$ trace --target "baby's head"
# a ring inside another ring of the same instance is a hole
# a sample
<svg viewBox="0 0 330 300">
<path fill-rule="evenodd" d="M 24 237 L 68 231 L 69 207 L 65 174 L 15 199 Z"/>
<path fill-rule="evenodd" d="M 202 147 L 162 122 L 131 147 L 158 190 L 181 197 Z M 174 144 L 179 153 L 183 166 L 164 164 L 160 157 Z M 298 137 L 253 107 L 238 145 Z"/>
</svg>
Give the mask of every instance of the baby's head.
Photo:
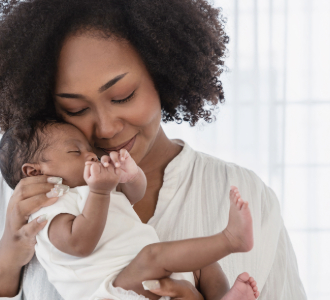
<svg viewBox="0 0 330 300">
<path fill-rule="evenodd" d="M 3 176 L 10 187 L 14 189 L 20 180 L 25 177 L 41 175 L 44 174 L 63 178 L 63 184 L 73 187 L 84 185 L 86 184 L 83 178 L 84 167 L 86 161 L 98 161 L 97 156 L 92 152 L 92 148 L 81 131 L 74 126 L 63 122 L 53 121 L 31 121 L 26 124 L 18 124 L 9 129 L 3 136 L 0 143 L 0 168 Z"/>
</svg>

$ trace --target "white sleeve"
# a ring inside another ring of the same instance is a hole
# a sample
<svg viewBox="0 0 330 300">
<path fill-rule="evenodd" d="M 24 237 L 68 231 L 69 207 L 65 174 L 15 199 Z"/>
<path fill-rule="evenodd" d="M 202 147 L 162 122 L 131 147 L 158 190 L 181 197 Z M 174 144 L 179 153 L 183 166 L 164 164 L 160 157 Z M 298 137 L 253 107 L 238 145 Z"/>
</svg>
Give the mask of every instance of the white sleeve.
<svg viewBox="0 0 330 300">
<path fill-rule="evenodd" d="M 13 192 L 11 188 L 7 185 L 3 178 L 1 172 L 0 174 L 0 237 L 1 239 L 3 233 L 5 224 L 6 214 L 8 203 Z M 21 300 L 22 298 L 22 287 L 23 285 L 21 280 L 20 286 L 20 290 L 18 294 L 14 297 L 0 297 L 0 300 Z"/>
<path fill-rule="evenodd" d="M 37 238 L 42 238 L 50 243 L 48 236 L 48 229 L 50 224 L 54 217 L 60 214 L 64 213 L 71 214 L 75 216 L 79 216 L 80 212 L 78 205 L 78 197 L 80 197 L 78 193 L 69 191 L 69 192 L 58 198 L 58 200 L 54 204 L 42 208 L 36 212 L 30 215 L 29 222 L 42 215 L 46 215 L 46 218 L 48 221 L 45 227 L 38 233 Z"/>
<path fill-rule="evenodd" d="M 263 188 L 262 192 L 261 213 L 261 231 L 262 239 L 266 241 L 273 240 L 274 237 L 269 237 L 270 232 L 276 233 L 276 243 L 272 253 L 270 253 L 270 249 L 266 252 L 262 251 L 260 258 L 264 257 L 263 262 L 270 261 L 272 264 L 263 284 L 259 299 L 262 300 L 306 300 L 307 298 L 301 281 L 299 275 L 296 257 L 289 237 L 280 213 L 274 215 L 274 210 L 277 210 L 279 205 L 277 197 L 273 190 L 262 182 Z M 270 256 L 272 259 L 268 260 L 266 256 Z M 279 229 L 274 230 L 275 226 Z M 265 265 L 261 264 L 262 268 Z"/>
<path fill-rule="evenodd" d="M 49 206 L 43 207 L 39 210 L 31 215 L 29 219 L 29 222 L 40 216 L 45 214 L 47 218 L 48 221 L 50 221 L 57 215 L 62 213 L 66 213 L 71 214 L 76 216 L 80 214 L 77 198 L 80 196 L 76 193 L 74 193 L 69 191 L 69 192 L 58 198 L 58 200 L 53 204 Z"/>
<path fill-rule="evenodd" d="M 306 295 L 301 281 L 299 276 L 296 257 L 284 224 L 278 199 L 273 190 L 269 187 L 252 171 L 233 164 L 231 166 L 233 171 L 230 179 L 232 185 L 237 185 L 241 193 L 248 200 L 253 220 L 254 238 L 254 247 L 250 252 L 241 254 L 234 254 L 232 260 L 230 261 L 232 265 L 237 266 L 237 273 L 248 272 L 256 279 L 260 293 L 259 300 L 307 300 Z"/>
<path fill-rule="evenodd" d="M 288 299 L 293 300 L 307 300 L 303 285 L 299 276 L 297 261 L 289 236 L 283 222 L 282 223 L 275 256 L 273 264 L 260 295 L 261 300 L 265 299 L 284 300 Z"/>
</svg>

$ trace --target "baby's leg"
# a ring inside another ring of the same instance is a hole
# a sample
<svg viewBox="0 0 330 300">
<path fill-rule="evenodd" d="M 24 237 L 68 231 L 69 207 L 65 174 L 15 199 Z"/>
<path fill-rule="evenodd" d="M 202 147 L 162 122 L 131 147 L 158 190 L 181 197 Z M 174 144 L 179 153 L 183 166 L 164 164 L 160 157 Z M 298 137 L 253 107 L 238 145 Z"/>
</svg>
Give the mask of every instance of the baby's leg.
<svg viewBox="0 0 330 300">
<path fill-rule="evenodd" d="M 247 300 L 255 300 L 259 295 L 257 284 L 253 278 L 249 276 L 249 274 L 245 272 L 238 276 L 232 288 L 230 290 L 228 281 L 219 264 L 216 262 L 200 270 L 199 286 L 199 290 L 202 294 L 205 300 Z"/>
<path fill-rule="evenodd" d="M 234 252 L 246 252 L 252 249 L 253 245 L 253 240 L 252 217 L 248 206 L 248 202 L 242 200 L 236 187 L 232 187 L 230 194 L 230 208 L 228 225 L 224 231 L 213 236 L 191 239 L 153 244 L 145 246 L 135 258 L 118 276 L 114 282 L 114 286 L 118 286 L 128 290 L 132 290 L 151 299 L 156 299 L 153 294 L 143 289 L 141 281 L 158 279 L 169 276 L 172 272 L 186 272 L 198 270 L 211 264 Z"/>
</svg>

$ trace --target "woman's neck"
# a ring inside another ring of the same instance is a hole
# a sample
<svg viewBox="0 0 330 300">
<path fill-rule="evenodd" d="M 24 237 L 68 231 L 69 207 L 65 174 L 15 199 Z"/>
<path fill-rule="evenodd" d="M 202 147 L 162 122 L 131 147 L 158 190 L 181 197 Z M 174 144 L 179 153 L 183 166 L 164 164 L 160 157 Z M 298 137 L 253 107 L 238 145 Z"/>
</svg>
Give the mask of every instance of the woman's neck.
<svg viewBox="0 0 330 300">
<path fill-rule="evenodd" d="M 139 165 L 144 172 L 147 178 L 147 187 L 145 195 L 142 200 L 136 203 L 133 208 L 143 223 L 147 223 L 154 214 L 156 207 L 158 199 L 159 192 L 163 184 L 164 171 L 166 167 L 182 150 L 182 146 L 175 143 L 168 139 L 163 130 L 161 126 L 154 143 L 150 151 L 139 164 Z"/>
<path fill-rule="evenodd" d="M 181 151 L 183 147 L 170 140 L 166 135 L 161 126 L 160 126 L 159 130 L 153 145 L 149 152 L 142 160 L 139 165 L 146 175 L 147 179 L 159 175 L 163 175 L 166 167 Z"/>
</svg>

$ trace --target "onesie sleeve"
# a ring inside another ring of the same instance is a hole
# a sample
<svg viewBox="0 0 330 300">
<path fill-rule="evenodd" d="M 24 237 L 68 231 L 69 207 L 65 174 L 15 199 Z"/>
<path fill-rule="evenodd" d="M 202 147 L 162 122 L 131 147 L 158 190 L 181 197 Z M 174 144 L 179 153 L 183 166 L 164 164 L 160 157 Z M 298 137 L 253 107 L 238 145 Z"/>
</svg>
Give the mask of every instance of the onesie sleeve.
<svg viewBox="0 0 330 300">
<path fill-rule="evenodd" d="M 285 227 L 282 217 L 278 214 L 276 221 L 270 222 L 274 206 L 278 207 L 278 200 L 276 195 L 272 189 L 262 182 L 263 189 L 262 192 L 262 227 L 266 228 L 262 230 L 263 234 L 263 239 L 267 241 L 271 239 L 268 235 L 272 233 L 271 228 L 277 228 L 276 233 L 276 241 L 277 241 L 272 250 L 273 251 L 270 270 L 266 277 L 264 284 L 259 297 L 260 299 L 277 300 L 283 300 L 287 299 L 296 300 L 305 300 L 307 299 L 303 285 L 300 278 L 298 268 L 296 256 L 286 228 Z M 267 252 L 263 251 L 260 255 L 266 262 L 266 258 L 270 253 L 270 248 Z"/>
<path fill-rule="evenodd" d="M 250 178 L 248 180 L 251 193 L 251 210 L 254 222 L 255 243 L 256 267 L 255 272 L 260 292 L 259 300 L 283 300 L 287 299 L 294 300 L 307 300 L 306 295 L 299 275 L 296 256 L 284 223 L 282 217 L 278 199 L 274 191 L 268 186 L 251 170 L 245 170 L 246 174 L 245 179 Z"/>
<path fill-rule="evenodd" d="M 62 213 L 66 213 L 71 214 L 76 216 L 80 214 L 80 213 L 78 205 L 78 197 L 79 197 L 78 193 L 76 193 L 69 191 L 69 192 L 58 198 L 58 200 L 53 204 L 49 206 L 44 207 L 39 210 L 31 215 L 29 219 L 29 222 L 42 215 L 46 214 L 47 219 L 49 222 L 57 215 Z"/>
<path fill-rule="evenodd" d="M 78 206 L 79 197 L 80 197 L 78 193 L 74 191 L 69 191 L 69 192 L 58 198 L 57 202 L 49 206 L 44 207 L 34 213 L 30 215 L 29 222 L 42 215 L 46 215 L 46 218 L 48 221 L 45 227 L 37 234 L 41 237 L 43 236 L 48 241 L 48 229 L 50 224 L 54 217 L 60 214 L 65 213 L 77 216 L 81 213 Z"/>
<path fill-rule="evenodd" d="M 242 196 L 249 201 L 249 206 L 252 215 L 253 223 L 254 247 L 249 253 L 237 253 L 232 256 L 231 263 L 236 266 L 235 276 L 240 273 L 246 271 L 256 279 L 260 293 L 259 300 L 306 300 L 306 295 L 299 275 L 296 256 L 287 231 L 281 215 L 281 211 L 279 202 L 275 192 L 260 179 L 261 178 L 252 171 L 231 163 L 230 167 L 232 171 L 230 178 L 230 185 L 237 186 Z"/>
</svg>

